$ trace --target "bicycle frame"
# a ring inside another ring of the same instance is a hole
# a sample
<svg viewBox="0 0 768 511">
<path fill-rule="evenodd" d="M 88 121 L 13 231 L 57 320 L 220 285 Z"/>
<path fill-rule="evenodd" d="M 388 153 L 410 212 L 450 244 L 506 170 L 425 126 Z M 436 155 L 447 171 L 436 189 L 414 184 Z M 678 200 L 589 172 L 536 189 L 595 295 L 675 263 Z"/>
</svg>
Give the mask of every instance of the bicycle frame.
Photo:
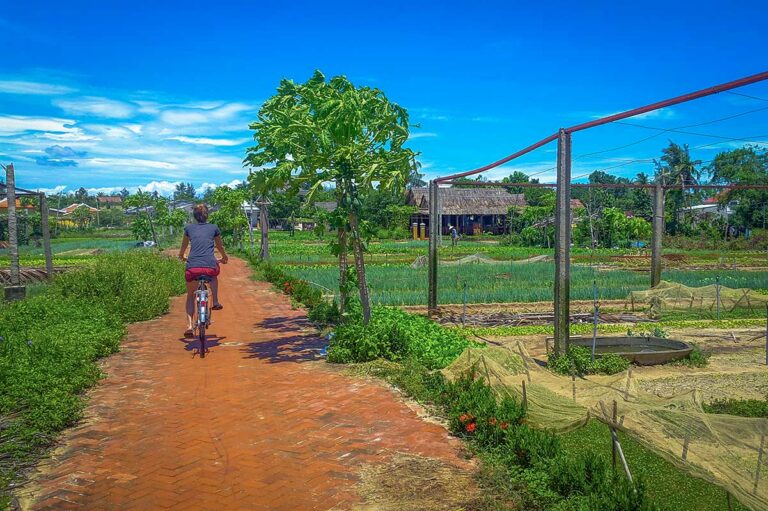
<svg viewBox="0 0 768 511">
<path fill-rule="evenodd" d="M 206 350 L 205 341 L 206 329 L 210 324 L 211 311 L 210 302 L 210 290 L 208 286 L 209 279 L 205 278 L 198 278 L 198 288 L 195 292 L 195 307 L 197 318 L 196 327 L 200 344 L 200 349 L 199 353 L 201 358 L 205 357 Z"/>
</svg>

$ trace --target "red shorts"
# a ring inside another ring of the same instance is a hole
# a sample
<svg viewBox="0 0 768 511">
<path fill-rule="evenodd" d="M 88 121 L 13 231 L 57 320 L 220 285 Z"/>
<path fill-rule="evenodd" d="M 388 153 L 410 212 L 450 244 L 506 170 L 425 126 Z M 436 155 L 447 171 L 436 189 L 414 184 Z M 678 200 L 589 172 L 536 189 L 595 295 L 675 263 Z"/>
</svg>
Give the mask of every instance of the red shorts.
<svg viewBox="0 0 768 511">
<path fill-rule="evenodd" d="M 212 277 L 217 277 L 220 272 L 220 268 L 217 264 L 217 268 L 190 268 L 186 269 L 185 274 L 185 279 L 187 282 L 191 282 L 195 281 L 198 277 L 202 275 Z"/>
</svg>

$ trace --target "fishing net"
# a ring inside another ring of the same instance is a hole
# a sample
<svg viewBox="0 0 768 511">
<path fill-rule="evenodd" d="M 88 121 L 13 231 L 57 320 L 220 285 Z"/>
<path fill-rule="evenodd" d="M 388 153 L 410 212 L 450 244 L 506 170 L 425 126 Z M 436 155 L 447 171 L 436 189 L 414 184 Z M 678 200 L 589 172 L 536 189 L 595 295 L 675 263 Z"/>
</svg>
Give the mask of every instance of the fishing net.
<svg viewBox="0 0 768 511">
<path fill-rule="evenodd" d="M 738 308 L 757 310 L 764 310 L 768 302 L 768 296 L 760 294 L 750 289 L 736 289 L 725 287 L 721 285 L 711 285 L 700 287 L 690 287 L 676 283 L 661 281 L 657 286 L 649 290 L 631 292 L 628 299 L 635 304 L 646 304 L 652 308 L 657 307 L 665 309 L 694 309 L 715 311 L 718 307 L 718 299 L 721 310 L 729 311 Z"/>
<path fill-rule="evenodd" d="M 726 489 L 748 507 L 757 510 L 768 510 L 768 482 L 762 482 L 761 465 L 767 460 L 764 452 L 768 420 L 704 413 L 696 391 L 685 392 L 670 398 L 663 398 L 642 391 L 635 384 L 630 370 L 620 375 L 577 378 L 559 376 L 539 366 L 519 343 L 514 350 L 504 347 L 469 348 L 442 372 L 451 380 L 472 368 L 478 378 L 484 378 L 497 393 L 522 400 L 524 381 L 529 422 L 536 427 L 563 433 L 579 428 L 594 418 L 624 431 L 683 470 Z M 617 411 L 615 423 L 613 419 L 614 401 Z"/>
</svg>

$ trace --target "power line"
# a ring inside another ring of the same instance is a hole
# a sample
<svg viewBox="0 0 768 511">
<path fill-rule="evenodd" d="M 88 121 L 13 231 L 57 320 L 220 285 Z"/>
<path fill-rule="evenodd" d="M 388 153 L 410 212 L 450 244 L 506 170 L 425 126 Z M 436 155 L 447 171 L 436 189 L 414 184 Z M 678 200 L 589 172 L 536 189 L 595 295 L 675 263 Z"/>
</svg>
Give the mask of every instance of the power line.
<svg viewBox="0 0 768 511">
<path fill-rule="evenodd" d="M 698 127 L 728 120 L 753 113 L 768 110 L 768 107 L 763 107 L 703 122 L 680 126 L 673 128 L 655 128 L 644 126 L 636 126 L 648 129 L 658 129 L 659 133 L 638 140 L 627 144 L 602 150 L 576 155 L 573 159 L 589 157 L 621 149 L 635 145 L 657 137 L 667 132 L 674 132 L 677 130 L 682 130 L 687 128 Z M 620 121 L 615 121 L 615 123 L 624 125 L 635 126 L 634 124 Z"/>
<path fill-rule="evenodd" d="M 761 101 L 765 101 L 768 102 L 768 99 L 758 97 L 746 94 L 734 92 L 732 91 L 725 91 L 729 94 L 731 94 L 748 98 Z"/>
<path fill-rule="evenodd" d="M 716 138 L 728 141 L 744 141 L 749 142 L 753 140 L 742 138 L 732 137 L 710 134 L 686 131 L 685 130 L 670 128 L 668 129 L 631 123 L 619 122 L 621 124 L 634 127 L 658 131 L 678 133 L 711 138 Z M 750 138 L 768 137 L 768 135 L 758 135 Z"/>
</svg>

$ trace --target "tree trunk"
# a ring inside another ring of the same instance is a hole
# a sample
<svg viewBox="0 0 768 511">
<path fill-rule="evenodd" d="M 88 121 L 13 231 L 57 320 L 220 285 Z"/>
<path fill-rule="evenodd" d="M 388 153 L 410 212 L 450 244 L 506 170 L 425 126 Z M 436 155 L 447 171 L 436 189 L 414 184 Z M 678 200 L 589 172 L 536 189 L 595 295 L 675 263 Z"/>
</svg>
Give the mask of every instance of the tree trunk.
<svg viewBox="0 0 768 511">
<path fill-rule="evenodd" d="M 348 266 L 347 249 L 348 245 L 346 229 L 342 226 L 340 226 L 337 231 L 337 237 L 339 245 L 339 252 L 338 256 L 339 260 L 339 290 L 340 294 L 339 305 L 339 309 L 342 314 L 345 312 L 348 304 Z"/>
<path fill-rule="evenodd" d="M 352 239 L 356 271 L 358 279 L 359 292 L 363 313 L 364 324 L 369 324 L 371 317 L 371 308 L 369 295 L 366 278 L 362 244 L 358 227 L 358 221 L 356 213 L 349 213 L 349 221 L 351 229 Z"/>
<path fill-rule="evenodd" d="M 260 205 L 259 218 L 261 240 L 259 257 L 261 261 L 267 261 L 269 258 L 269 250 L 268 233 L 269 229 L 268 220 L 268 211 L 266 201 L 265 199 Z"/>
</svg>

